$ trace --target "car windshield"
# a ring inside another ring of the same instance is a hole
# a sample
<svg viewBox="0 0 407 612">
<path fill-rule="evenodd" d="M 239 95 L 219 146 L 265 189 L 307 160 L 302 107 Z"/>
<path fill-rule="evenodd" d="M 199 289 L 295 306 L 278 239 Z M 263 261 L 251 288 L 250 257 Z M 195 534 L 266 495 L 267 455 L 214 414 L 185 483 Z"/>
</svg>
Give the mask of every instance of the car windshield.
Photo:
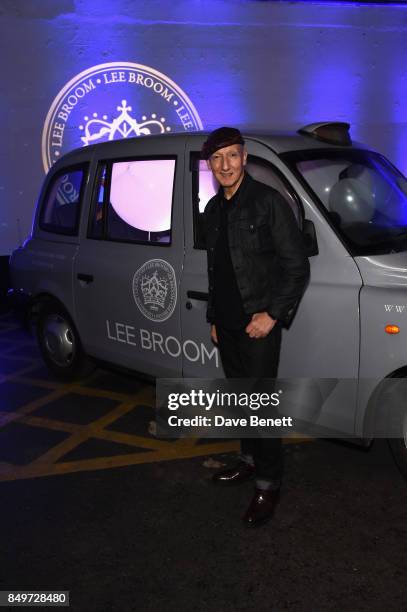
<svg viewBox="0 0 407 612">
<path fill-rule="evenodd" d="M 407 180 L 392 164 L 379 154 L 363 150 L 337 151 L 314 151 L 297 152 L 286 156 L 290 165 L 322 203 L 332 223 L 338 231 L 354 255 L 365 255 L 403 251 L 407 250 Z"/>
</svg>

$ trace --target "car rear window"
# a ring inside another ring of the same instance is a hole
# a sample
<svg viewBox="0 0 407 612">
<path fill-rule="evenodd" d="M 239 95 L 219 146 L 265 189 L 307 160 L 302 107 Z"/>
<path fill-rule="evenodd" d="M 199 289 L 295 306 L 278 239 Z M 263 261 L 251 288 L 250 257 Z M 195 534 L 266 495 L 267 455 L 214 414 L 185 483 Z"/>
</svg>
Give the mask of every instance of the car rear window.
<svg viewBox="0 0 407 612">
<path fill-rule="evenodd" d="M 87 176 L 87 166 L 76 167 L 75 168 L 67 169 L 55 175 L 51 180 L 42 203 L 39 226 L 46 231 L 60 234 L 73 235 L 77 235 L 78 231 L 80 210 L 85 181 Z"/>
</svg>

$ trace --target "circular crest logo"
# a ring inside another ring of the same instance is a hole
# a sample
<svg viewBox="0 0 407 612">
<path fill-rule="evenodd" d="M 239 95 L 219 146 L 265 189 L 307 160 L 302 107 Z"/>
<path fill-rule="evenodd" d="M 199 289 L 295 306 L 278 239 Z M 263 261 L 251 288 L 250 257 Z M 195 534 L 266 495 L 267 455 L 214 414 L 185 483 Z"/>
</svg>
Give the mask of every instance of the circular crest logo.
<svg viewBox="0 0 407 612">
<path fill-rule="evenodd" d="M 153 259 L 144 263 L 134 274 L 132 286 L 134 299 L 139 309 L 144 316 L 154 322 L 161 322 L 167 320 L 172 314 L 175 308 L 177 300 L 177 291 L 175 271 L 169 263 L 161 259 Z"/>
<path fill-rule="evenodd" d="M 43 129 L 42 138 L 42 158 L 46 172 L 60 156 L 75 148 L 109 140 L 180 131 L 194 131 L 203 129 L 198 112 L 184 91 L 167 76 L 148 66 L 130 62 L 111 62 L 94 66 L 82 72 L 68 82 L 57 95 L 48 112 Z"/>
</svg>

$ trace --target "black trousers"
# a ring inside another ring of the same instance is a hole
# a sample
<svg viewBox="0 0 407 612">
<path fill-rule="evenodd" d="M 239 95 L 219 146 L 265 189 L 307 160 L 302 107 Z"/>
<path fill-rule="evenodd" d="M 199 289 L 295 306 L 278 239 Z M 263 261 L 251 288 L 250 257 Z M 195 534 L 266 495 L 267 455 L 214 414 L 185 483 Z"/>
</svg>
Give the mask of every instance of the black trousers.
<svg viewBox="0 0 407 612">
<path fill-rule="evenodd" d="M 244 329 L 234 330 L 228 330 L 220 326 L 216 326 L 219 349 L 223 367 L 227 378 L 277 378 L 277 373 L 281 342 L 281 324 L 277 323 L 269 334 L 264 338 L 250 338 Z M 256 478 L 271 481 L 281 480 L 283 472 L 283 455 L 281 438 L 245 438 L 240 440 L 242 454 L 251 455 L 254 459 L 256 470 Z"/>
</svg>

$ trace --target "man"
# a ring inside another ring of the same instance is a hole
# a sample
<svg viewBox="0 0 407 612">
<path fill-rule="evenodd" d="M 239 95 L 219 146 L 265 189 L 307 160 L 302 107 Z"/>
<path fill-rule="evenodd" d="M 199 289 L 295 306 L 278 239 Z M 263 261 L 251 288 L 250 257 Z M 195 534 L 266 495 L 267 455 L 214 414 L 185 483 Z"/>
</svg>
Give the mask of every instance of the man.
<svg viewBox="0 0 407 612">
<path fill-rule="evenodd" d="M 204 144 L 201 154 L 220 186 L 218 193 L 209 201 L 204 214 L 208 263 L 209 292 L 207 318 L 211 325 L 211 338 L 218 345 L 226 378 L 276 378 L 281 340 L 281 326 L 289 324 L 308 279 L 309 267 L 301 235 L 290 207 L 276 190 L 251 178 L 245 171 L 247 153 L 241 132 L 235 128 L 223 127 L 213 131 Z M 243 520 L 249 525 L 258 525 L 271 517 L 278 499 L 283 470 L 282 446 L 279 438 L 241 439 L 241 456 L 237 464 L 214 475 L 214 482 L 224 485 L 243 482 L 255 478 L 255 493 Z"/>
</svg>

